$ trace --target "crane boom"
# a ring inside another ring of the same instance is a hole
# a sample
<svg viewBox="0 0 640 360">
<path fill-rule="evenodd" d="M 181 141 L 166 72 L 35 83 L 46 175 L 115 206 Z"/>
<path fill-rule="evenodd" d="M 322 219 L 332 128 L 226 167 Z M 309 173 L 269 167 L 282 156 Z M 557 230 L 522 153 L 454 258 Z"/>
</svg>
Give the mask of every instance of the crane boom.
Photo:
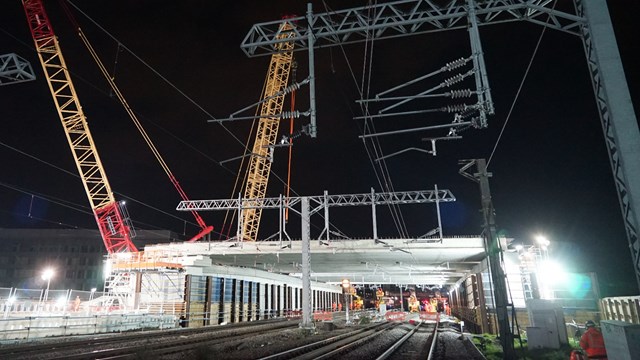
<svg viewBox="0 0 640 360">
<path fill-rule="evenodd" d="M 187 195 L 172 172 L 139 120 L 119 89 L 114 80 L 109 74 L 107 70 L 82 30 L 77 26 L 78 34 L 101 71 L 106 80 L 109 84 L 113 92 L 118 98 L 138 130 L 163 169 L 183 201 L 189 201 Z M 206 224 L 197 211 L 193 210 L 192 214 L 201 230 L 200 232 L 191 238 L 188 242 L 194 242 L 202 238 L 211 232 L 215 228 Z"/>
<path fill-rule="evenodd" d="M 293 58 L 293 42 L 283 42 L 276 45 L 279 51 L 272 55 L 263 94 L 258 126 L 249 162 L 244 198 L 249 199 L 261 199 L 265 197 L 271 166 L 272 155 L 270 154 L 276 141 L 279 125 L 281 120 L 279 116 L 283 109 L 285 95 L 283 91 L 287 84 Z M 242 241 L 256 241 L 261 215 L 261 208 L 248 208 L 242 210 Z M 284 22 L 280 28 L 278 39 L 286 39 L 294 36 L 292 22 Z"/>
<path fill-rule="evenodd" d="M 58 42 L 50 23 L 41 0 L 23 0 L 23 6 L 38 55 L 78 170 L 102 237 L 103 241 L 108 253 L 131 251 L 138 251 L 131 239 L 131 232 L 126 218 L 114 197 L 89 129 L 86 119 L 72 82 Z"/>
</svg>

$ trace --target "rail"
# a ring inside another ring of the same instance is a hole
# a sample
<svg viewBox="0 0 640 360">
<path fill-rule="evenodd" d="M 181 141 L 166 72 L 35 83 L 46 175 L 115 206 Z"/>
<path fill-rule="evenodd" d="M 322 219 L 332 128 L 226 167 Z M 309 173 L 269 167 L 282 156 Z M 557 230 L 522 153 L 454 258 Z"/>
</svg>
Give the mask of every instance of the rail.
<svg viewBox="0 0 640 360">
<path fill-rule="evenodd" d="M 384 360 L 388 358 L 413 335 L 420 327 L 423 323 L 421 320 L 411 331 L 406 334 L 382 354 L 375 359 L 378 360 Z"/>
<path fill-rule="evenodd" d="M 431 337 L 431 343 L 429 351 L 427 358 L 427 360 L 432 360 L 436 346 L 437 342 L 438 329 L 439 325 L 439 321 L 438 320 L 435 324 L 432 336 Z"/>
</svg>

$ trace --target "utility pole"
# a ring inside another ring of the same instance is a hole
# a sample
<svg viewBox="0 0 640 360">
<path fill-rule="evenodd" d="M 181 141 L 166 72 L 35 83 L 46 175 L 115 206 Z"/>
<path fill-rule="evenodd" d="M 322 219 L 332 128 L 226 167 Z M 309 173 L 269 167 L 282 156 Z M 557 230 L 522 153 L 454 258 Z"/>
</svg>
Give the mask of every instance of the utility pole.
<svg viewBox="0 0 640 360">
<path fill-rule="evenodd" d="M 483 227 L 483 232 L 485 251 L 487 255 L 492 282 L 494 289 L 493 295 L 499 330 L 500 341 L 503 349 L 504 359 L 516 359 L 513 343 L 514 337 L 509 324 L 508 301 L 508 295 L 506 285 L 506 277 L 502 265 L 502 251 L 496 230 L 494 209 L 493 207 L 488 178 L 492 175 L 486 171 L 486 159 L 475 159 L 473 160 L 463 160 L 459 162 L 464 166 L 460 169 L 459 173 L 475 182 L 479 183 L 480 187 L 482 210 L 484 222 Z M 478 171 L 473 174 L 467 173 L 466 170 L 475 164 Z"/>
</svg>

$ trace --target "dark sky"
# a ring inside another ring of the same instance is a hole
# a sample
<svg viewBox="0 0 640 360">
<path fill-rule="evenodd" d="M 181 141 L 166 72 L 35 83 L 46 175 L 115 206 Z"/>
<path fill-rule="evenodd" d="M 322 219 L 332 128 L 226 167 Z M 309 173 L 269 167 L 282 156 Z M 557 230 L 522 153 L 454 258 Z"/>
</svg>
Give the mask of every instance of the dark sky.
<svg viewBox="0 0 640 360">
<path fill-rule="evenodd" d="M 252 24 L 306 12 L 306 1 L 261 2 L 74 0 L 74 4 L 180 90 L 174 89 L 126 50 L 118 51 L 118 44 L 84 16 L 74 10 L 75 16 L 108 68 L 114 70 L 117 82 L 190 199 L 223 199 L 237 196 L 232 193 L 238 162 L 227 162 L 223 168 L 217 162 L 241 155 L 250 129 L 250 122 L 225 123 L 228 130 L 206 121 L 211 115 L 220 119 L 260 98 L 269 57 L 247 58 L 238 47 Z M 552 241 L 551 254 L 573 271 L 597 271 L 605 295 L 629 295 L 638 293 L 628 246 L 581 41 L 572 35 L 547 30 L 488 169 L 492 172 L 491 186 L 499 230 L 517 242 L 531 243 L 535 234 L 543 233 Z M 0 134 L 0 227 L 95 227 L 80 179 L 64 172 L 77 173 L 34 49 L 20 1 L 5 2 L 0 17 L 0 54 L 15 52 L 32 63 L 38 77 L 37 81 L 0 87 L 2 130 Z M 396 191 L 447 188 L 457 197 L 457 202 L 443 206 L 444 235 L 478 235 L 481 230 L 479 190 L 476 184 L 458 175 L 458 159 L 489 158 L 503 126 L 543 28 L 524 22 L 480 28 L 496 115 L 490 117 L 488 129 L 466 131 L 462 140 L 438 143 L 438 157 L 410 151 L 387 162 Z M 189 216 L 174 210 L 180 199 L 117 100 L 109 96 L 109 89 L 56 0 L 45 2 L 111 184 L 118 199 L 129 199 L 129 212 L 139 228 L 167 228 L 182 234 Z M 359 96 L 344 53 L 360 85 L 365 49 L 362 44 L 317 51 L 318 139 L 300 137 L 294 147 L 291 184 L 296 194 L 306 195 L 362 193 L 381 189 L 361 139 L 362 123 L 352 118 L 361 114 L 355 101 Z M 372 94 L 436 70 L 448 62 L 470 54 L 466 31 L 454 31 L 375 42 L 370 90 Z M 635 109 L 639 106 L 637 42 L 630 36 L 639 5 L 608 1 Z M 433 207 L 402 208 L 410 235 L 418 236 L 437 226 Z M 368 208 L 350 215 L 333 217 L 336 226 L 352 237 L 371 237 Z M 425 147 L 422 137 L 443 136 L 441 131 L 380 138 L 383 153 L 388 154 L 410 147 Z M 448 118 L 435 114 L 416 118 L 375 120 L 378 131 L 441 123 Z M 272 171 L 286 179 L 287 152 L 278 149 Z M 386 210 L 380 210 L 381 236 L 398 236 Z M 205 220 L 221 231 L 224 213 L 202 213 Z M 367 4 L 363 1 L 325 1 L 332 10 Z M 277 196 L 283 192 L 283 185 L 272 176 L 268 196 Z M 263 236 L 269 236 L 275 215 L 264 213 Z M 297 109 L 308 109 L 308 92 L 304 89 L 298 93 Z M 307 55 L 299 52 L 299 79 L 307 75 Z M 316 13 L 326 10 L 323 1 L 313 1 Z M 195 234 L 196 228 L 188 223 L 187 235 Z"/>
</svg>

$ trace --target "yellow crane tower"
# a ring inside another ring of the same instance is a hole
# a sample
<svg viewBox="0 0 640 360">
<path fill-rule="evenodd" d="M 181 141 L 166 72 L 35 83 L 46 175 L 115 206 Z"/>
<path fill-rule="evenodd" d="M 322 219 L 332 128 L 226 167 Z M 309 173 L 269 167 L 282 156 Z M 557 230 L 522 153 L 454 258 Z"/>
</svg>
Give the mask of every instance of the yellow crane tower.
<svg viewBox="0 0 640 360">
<path fill-rule="evenodd" d="M 278 51 L 272 55 L 263 92 L 259 120 L 254 143 L 249 159 L 244 195 L 244 199 L 248 200 L 265 198 L 266 190 L 271 168 L 273 146 L 275 145 L 284 104 L 285 92 L 293 60 L 293 42 L 284 41 L 277 44 Z M 261 217 L 261 208 L 244 208 L 240 217 L 242 233 L 240 241 L 256 241 Z M 277 39 L 286 39 L 294 36 L 292 30 L 294 25 L 289 22 L 284 22 L 281 27 Z"/>
</svg>

